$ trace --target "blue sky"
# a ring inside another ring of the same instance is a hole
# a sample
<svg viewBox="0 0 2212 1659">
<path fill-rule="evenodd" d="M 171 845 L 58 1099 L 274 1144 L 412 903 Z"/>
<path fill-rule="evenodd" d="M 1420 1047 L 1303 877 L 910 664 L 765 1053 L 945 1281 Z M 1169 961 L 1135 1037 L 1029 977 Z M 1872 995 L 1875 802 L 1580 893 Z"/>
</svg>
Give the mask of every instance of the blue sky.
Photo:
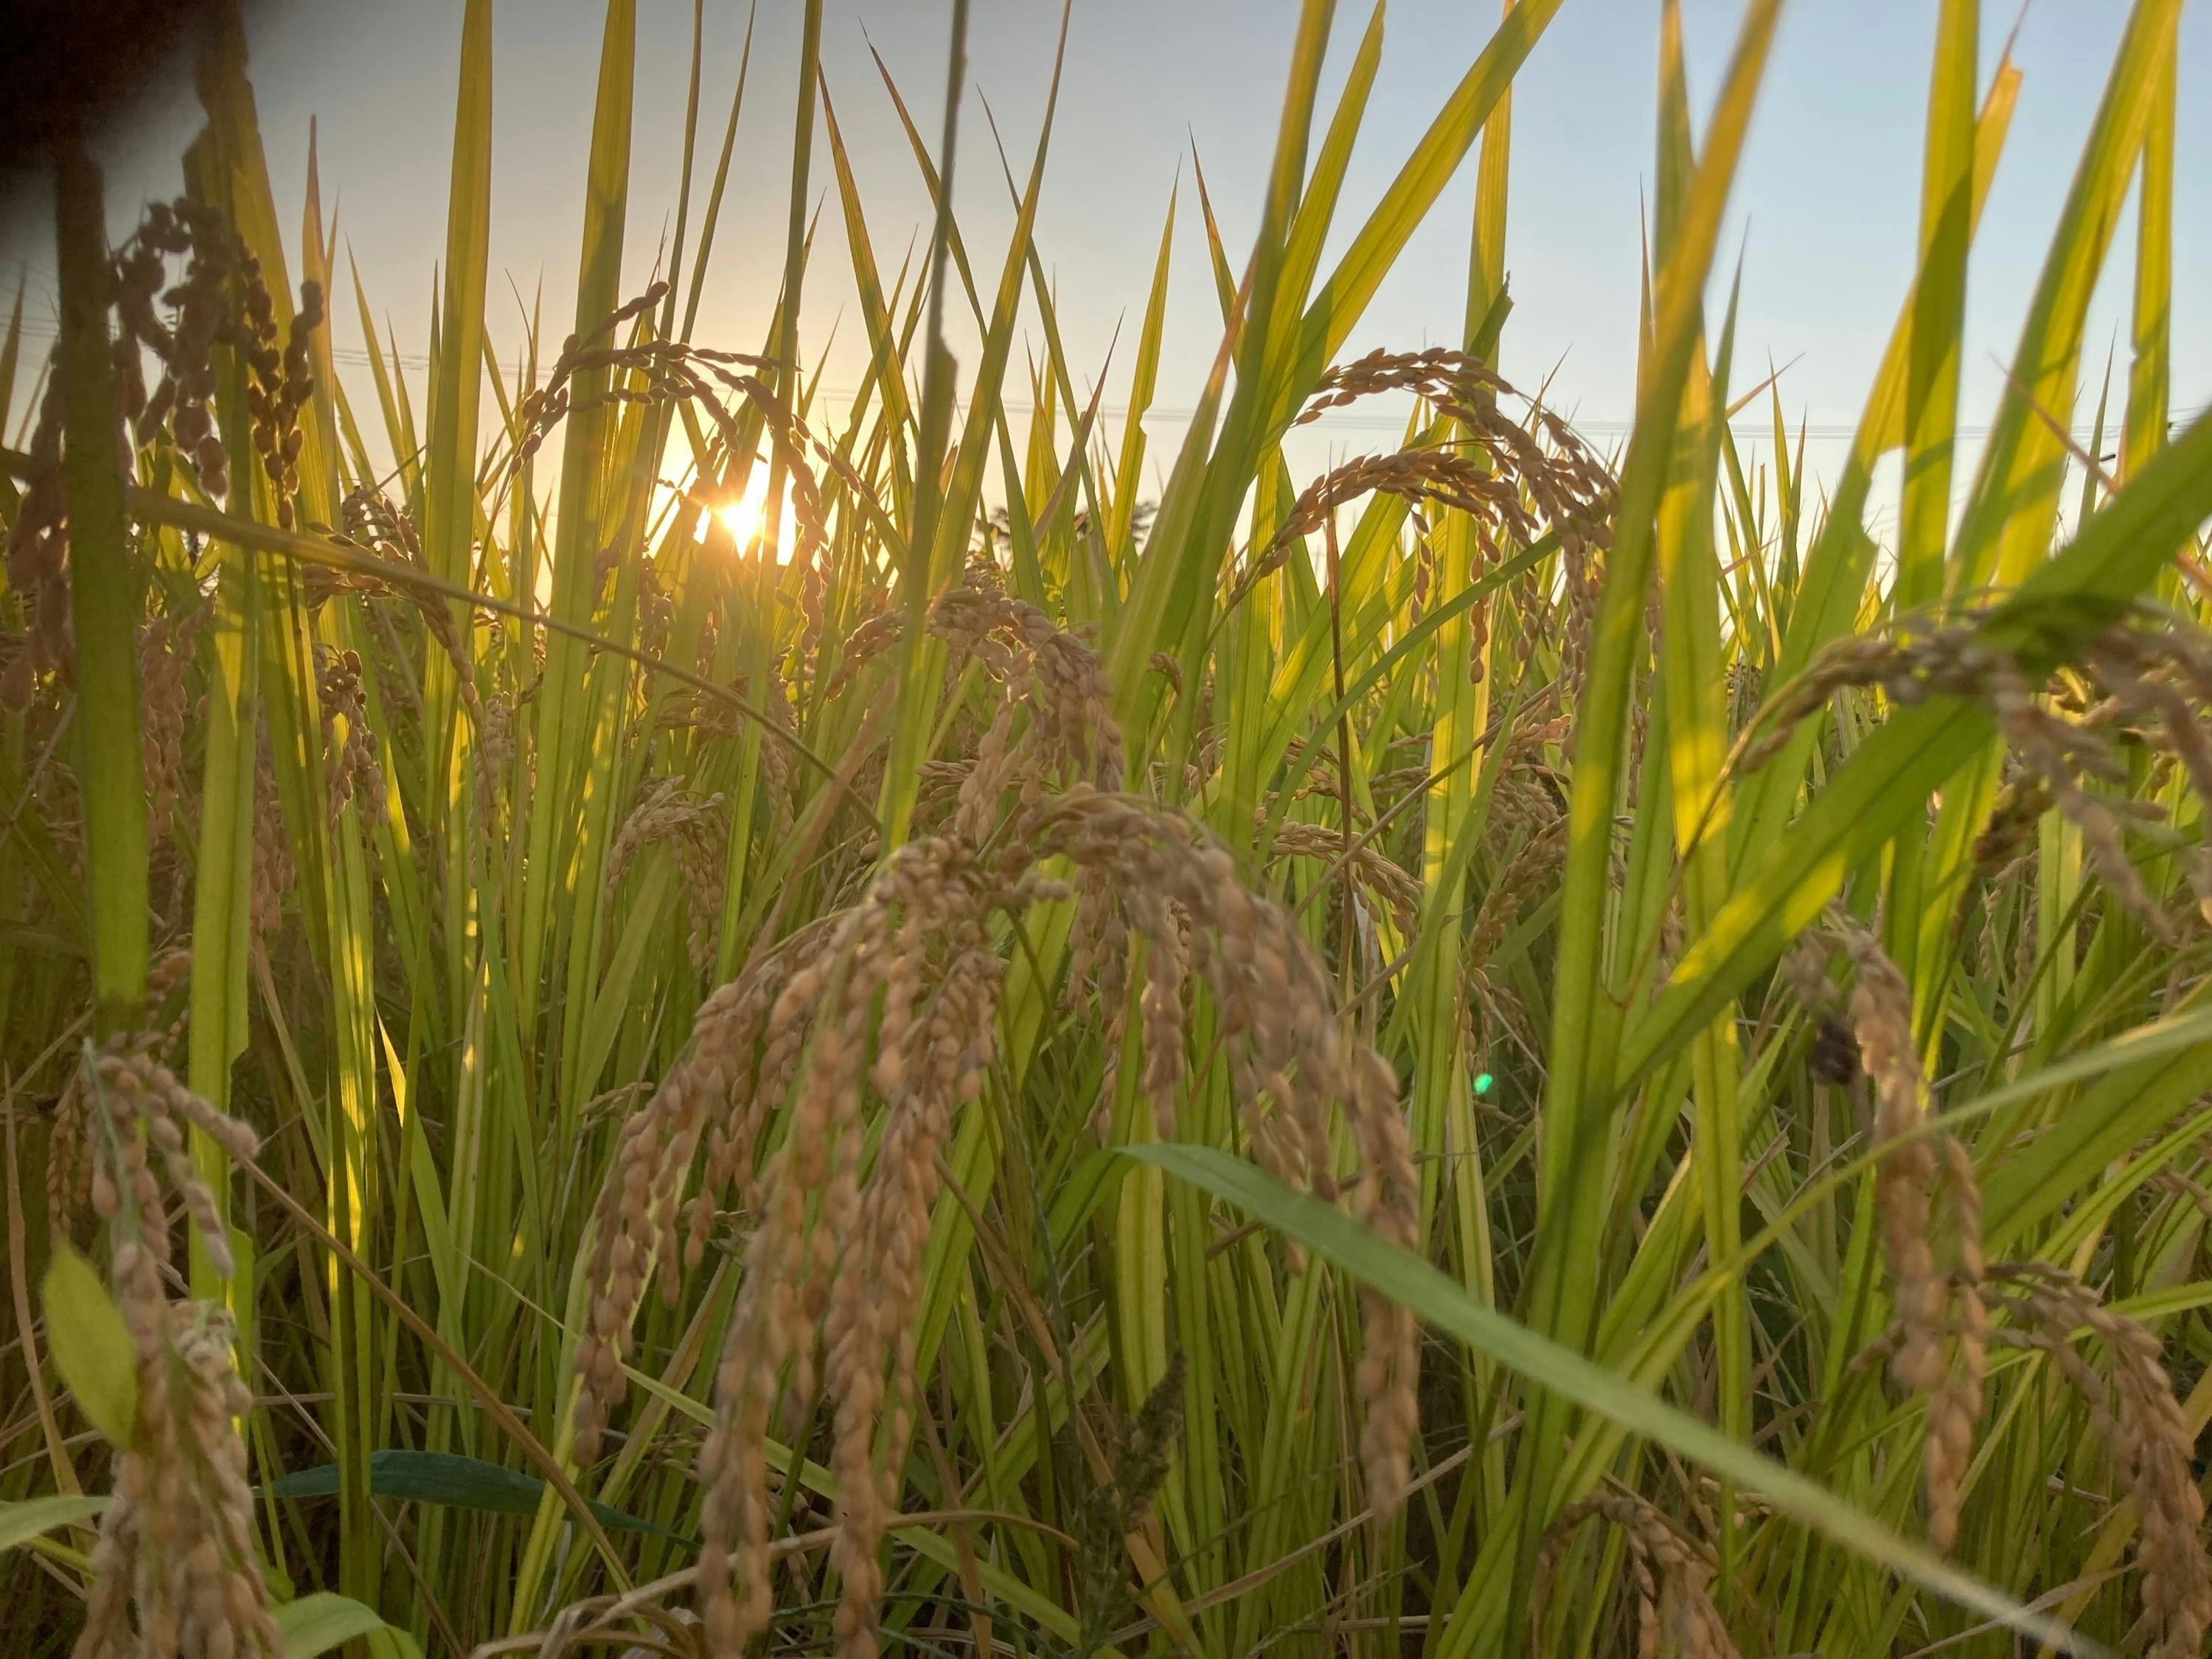
<svg viewBox="0 0 2212 1659">
<path fill-rule="evenodd" d="M 1164 466 L 1218 339 L 1218 314 L 1190 179 L 1194 148 L 1239 266 L 1255 227 L 1297 9 L 1290 0 L 1077 0 L 1037 236 L 1073 359 L 1095 375 L 1118 324 L 1126 325 L 1105 401 L 1119 403 L 1171 185 L 1183 181 L 1153 460 Z M 1811 423 L 1816 465 L 1854 420 L 1911 276 L 1934 0 L 1797 0 L 1787 7 L 1723 245 L 1744 253 L 1739 364 L 1795 362 L 1781 384 L 1789 415 Z M 1608 442 L 1632 402 L 1639 214 L 1651 167 L 1657 0 L 1567 0 L 1516 85 L 1508 269 L 1516 303 L 1503 354 L 1508 376 L 1532 382 L 1557 369 L 1553 396 Z M 389 317 L 404 355 L 421 354 L 442 235 L 459 0 L 270 0 L 252 20 L 253 76 L 279 203 L 301 200 L 310 117 L 319 121 L 321 179 L 377 315 Z M 526 301 L 542 284 L 548 334 L 568 328 L 602 9 L 584 0 L 502 0 L 495 14 L 492 329 L 509 351 L 520 334 L 509 279 Z M 2025 86 L 1972 265 L 1963 422 L 1985 422 L 2127 14 L 2120 0 L 2035 0 L 2018 36 Z M 947 6 L 918 0 L 830 0 L 823 58 L 882 263 L 893 270 L 928 213 L 908 149 L 867 52 L 872 40 L 930 134 L 940 118 Z M 757 345 L 780 276 L 799 9 L 795 0 L 762 0 L 736 163 L 699 332 L 713 343 Z M 1036 143 L 1060 8 L 1043 0 L 975 0 L 957 204 L 978 273 L 995 272 L 1012 216 L 981 102 L 988 97 L 1018 174 Z M 1380 76 L 1335 233 L 1348 237 L 1494 27 L 1492 0 L 1393 0 Z M 2186 162 L 2212 151 L 2212 9 L 2197 7 L 2184 20 L 2176 242 L 2175 407 L 2186 410 L 2212 399 L 2212 319 L 2185 303 L 2212 263 L 2212 171 Z M 641 0 L 629 269 L 641 288 L 674 206 L 692 15 L 684 0 Z M 1453 339 L 1462 308 L 1473 166 L 1467 167 L 1400 259 L 1347 350 Z M 139 199 L 177 189 L 176 157 L 197 117 L 183 84 L 101 143 L 118 229 Z M 823 216 L 803 322 L 808 356 L 820 350 L 852 290 L 835 199 Z M 33 320 L 50 313 L 51 262 L 35 187 L 0 209 L 1 260 L 27 272 Z M 708 0 L 702 125 L 718 137 L 746 22 L 744 5 Z M 1686 0 L 1692 97 L 1712 94 L 1742 0 Z M 2126 260 L 2115 258 L 2091 319 L 2089 373 L 2125 322 Z M 847 308 L 823 379 L 832 389 L 854 384 L 866 348 Z M 1389 441 L 1387 432 L 1343 425 L 1309 434 L 1310 462 Z M 1323 98 L 1333 97 L 1368 8 L 1344 0 Z M 1990 62 L 2015 17 L 2009 1 L 1988 6 L 1982 31 Z M 361 344 L 350 294 L 337 295 L 340 347 Z M 830 179 L 818 146 L 816 191 Z"/>
</svg>

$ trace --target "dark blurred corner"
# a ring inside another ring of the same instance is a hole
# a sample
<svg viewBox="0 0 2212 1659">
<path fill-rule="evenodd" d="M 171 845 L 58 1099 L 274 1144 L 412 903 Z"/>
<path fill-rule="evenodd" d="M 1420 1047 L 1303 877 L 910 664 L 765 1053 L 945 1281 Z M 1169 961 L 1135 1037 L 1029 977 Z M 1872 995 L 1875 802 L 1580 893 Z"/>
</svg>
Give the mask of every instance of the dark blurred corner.
<svg viewBox="0 0 2212 1659">
<path fill-rule="evenodd" d="M 0 30 L 9 44 L 0 56 L 0 173 L 19 174 L 37 164 L 40 154 L 55 136 L 75 130 L 86 133 L 129 118 L 133 106 L 150 82 L 185 60 L 204 27 L 223 12 L 236 14 L 236 0 L 0 0 Z"/>
</svg>

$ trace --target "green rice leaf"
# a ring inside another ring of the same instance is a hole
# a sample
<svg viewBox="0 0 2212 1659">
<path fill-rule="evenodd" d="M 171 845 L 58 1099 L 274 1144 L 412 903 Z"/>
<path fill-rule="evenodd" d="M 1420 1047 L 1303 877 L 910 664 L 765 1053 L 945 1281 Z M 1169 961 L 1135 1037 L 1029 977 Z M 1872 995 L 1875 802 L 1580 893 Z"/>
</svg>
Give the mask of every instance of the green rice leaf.
<svg viewBox="0 0 2212 1659">
<path fill-rule="evenodd" d="M 398 1656 L 419 1655 L 411 1638 L 386 1623 L 374 1610 L 357 1601 L 331 1592 L 317 1592 L 272 1609 L 272 1616 L 283 1639 L 283 1659 L 312 1659 L 358 1638 L 371 1638 L 371 1650 Z"/>
<path fill-rule="evenodd" d="M 0 1553 L 20 1547 L 46 1534 L 86 1522 L 103 1511 L 111 1500 L 102 1496 L 59 1494 L 23 1500 L 0 1502 Z"/>
<path fill-rule="evenodd" d="M 128 1448 L 134 1436 L 138 1416 L 138 1367 L 136 1344 L 113 1298 L 88 1261 L 66 1241 L 57 1239 L 41 1286 L 47 1346 L 57 1369 L 88 1421 L 117 1448 Z"/>
<path fill-rule="evenodd" d="M 1154 1165 L 1236 1206 L 1414 1311 L 1427 1323 L 1488 1355 L 1528 1380 L 1755 1492 L 1790 1517 L 1956 1603 L 2063 1651 L 2094 1652 L 2090 1645 L 1795 1472 L 1483 1303 L 1415 1254 L 1388 1243 L 1329 1204 L 1285 1188 L 1255 1167 L 1218 1149 L 1177 1144 L 1129 1147 L 1125 1156 Z"/>
</svg>

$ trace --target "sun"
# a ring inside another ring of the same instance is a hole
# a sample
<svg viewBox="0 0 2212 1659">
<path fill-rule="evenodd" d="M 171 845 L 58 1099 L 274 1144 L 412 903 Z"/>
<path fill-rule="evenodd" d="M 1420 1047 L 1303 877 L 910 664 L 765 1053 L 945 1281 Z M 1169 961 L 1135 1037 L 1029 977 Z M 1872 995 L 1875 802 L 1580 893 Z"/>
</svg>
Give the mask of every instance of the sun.
<svg viewBox="0 0 2212 1659">
<path fill-rule="evenodd" d="M 765 467 L 753 467 L 742 492 L 712 509 L 721 527 L 732 539 L 733 549 L 739 556 L 750 557 L 763 554 L 764 543 L 773 543 L 769 550 L 779 564 L 790 558 L 789 543 L 793 525 L 790 503 L 786 501 L 778 524 L 771 527 L 768 508 L 769 480 Z"/>
<path fill-rule="evenodd" d="M 763 526 L 763 516 L 762 504 L 750 494 L 716 510 L 717 514 L 739 550 L 748 549 L 757 540 Z"/>
</svg>

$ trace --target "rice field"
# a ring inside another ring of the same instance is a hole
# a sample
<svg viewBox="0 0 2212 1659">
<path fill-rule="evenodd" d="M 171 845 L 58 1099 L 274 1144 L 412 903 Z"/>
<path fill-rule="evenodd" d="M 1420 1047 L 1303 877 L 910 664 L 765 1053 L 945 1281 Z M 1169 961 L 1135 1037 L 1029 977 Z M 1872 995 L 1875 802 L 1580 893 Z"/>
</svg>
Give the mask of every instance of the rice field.
<svg viewBox="0 0 2212 1659">
<path fill-rule="evenodd" d="M 1978 0 L 1939 0 L 1916 268 L 1839 470 L 1810 479 L 1777 388 L 1739 363 L 1721 230 L 1781 6 L 1750 0 L 1703 130 L 1693 131 L 1675 0 L 1665 0 L 1633 432 L 1604 445 L 1500 374 L 1512 87 L 1560 0 L 1517 0 L 1381 195 L 1345 199 L 1386 19 L 1304 0 L 1254 246 L 1173 213 L 1111 384 L 1064 353 L 1036 222 L 1051 131 L 1012 158 L 1012 240 L 964 240 L 947 175 L 998 161 L 977 132 L 905 125 L 937 218 L 906 264 L 884 263 L 835 121 L 817 119 L 821 0 L 805 0 L 799 61 L 748 65 L 798 92 L 782 303 L 742 340 L 695 337 L 701 290 L 718 219 L 742 146 L 692 70 L 677 221 L 650 288 L 623 291 L 637 18 L 609 0 L 574 307 L 506 362 L 489 347 L 491 3 L 466 0 L 429 370 L 389 363 L 321 201 L 274 198 L 240 27 L 207 48 L 186 190 L 112 245 L 103 178 L 76 143 L 54 155 L 60 338 L 42 362 L 16 309 L 1 349 L 0 1041 L 12 1340 L 0 1353 L 0 1626 L 24 1656 L 1006 1656 L 2203 1655 L 2212 1616 L 2202 1437 L 2212 1408 L 2211 422 L 2169 409 L 2179 0 L 2135 0 L 1996 406 L 1961 410 L 1964 285 L 2021 81 L 2008 60 L 1985 81 Z M 1347 356 L 1358 320 L 1417 226 L 1473 182 L 1469 272 L 1457 346 Z M 1170 264 L 1214 274 L 1222 329 L 1181 448 L 1147 453 Z M 1314 473 L 1285 459 L 1300 422 L 1411 401 L 1403 433 Z M 821 295 L 865 330 L 870 366 L 848 410 L 818 397 Z M 2115 265 L 2133 299 L 2124 362 L 2100 383 L 2082 362 L 2091 292 Z M 813 264 L 810 205 L 826 191 L 851 268 Z M 1879 477 L 1902 465 L 1893 531 L 1864 527 Z M 333 343 L 369 349 L 371 396 L 348 397 Z M 1775 423 L 1768 465 L 1738 450 L 1745 412 Z M 1318 94 L 1331 42 L 1352 56 L 1334 105 Z M 952 3 L 948 84 L 960 86 L 967 6 Z"/>
</svg>

